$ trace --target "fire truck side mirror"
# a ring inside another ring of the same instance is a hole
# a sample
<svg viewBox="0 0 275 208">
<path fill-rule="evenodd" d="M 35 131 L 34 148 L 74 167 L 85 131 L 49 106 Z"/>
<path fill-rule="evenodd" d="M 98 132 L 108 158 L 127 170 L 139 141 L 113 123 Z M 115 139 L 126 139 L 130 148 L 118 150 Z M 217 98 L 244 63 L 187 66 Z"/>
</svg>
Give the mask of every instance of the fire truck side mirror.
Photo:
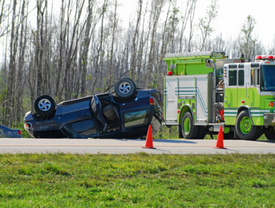
<svg viewBox="0 0 275 208">
<path fill-rule="evenodd" d="M 206 63 L 206 67 L 209 68 L 214 68 L 215 67 L 212 60 L 208 59 L 205 60 Z"/>
</svg>

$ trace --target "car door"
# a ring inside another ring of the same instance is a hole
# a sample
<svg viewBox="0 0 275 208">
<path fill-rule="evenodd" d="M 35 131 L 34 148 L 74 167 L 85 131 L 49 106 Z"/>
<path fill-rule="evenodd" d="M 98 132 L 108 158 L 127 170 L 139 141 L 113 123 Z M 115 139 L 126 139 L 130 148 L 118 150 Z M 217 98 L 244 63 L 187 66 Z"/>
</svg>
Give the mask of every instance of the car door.
<svg viewBox="0 0 275 208">
<path fill-rule="evenodd" d="M 98 129 L 100 133 L 102 133 L 106 132 L 108 126 L 106 121 L 101 111 L 101 103 L 99 99 L 96 95 L 94 95 L 91 101 L 91 111 L 92 115 L 94 118 L 97 124 Z"/>
</svg>

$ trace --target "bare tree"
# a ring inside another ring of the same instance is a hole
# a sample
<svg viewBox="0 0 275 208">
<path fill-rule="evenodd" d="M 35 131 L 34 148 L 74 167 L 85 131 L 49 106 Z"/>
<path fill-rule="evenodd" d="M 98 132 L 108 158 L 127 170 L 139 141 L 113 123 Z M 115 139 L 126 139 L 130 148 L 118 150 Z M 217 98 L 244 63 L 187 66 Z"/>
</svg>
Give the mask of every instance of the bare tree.
<svg viewBox="0 0 275 208">
<path fill-rule="evenodd" d="M 136 66 L 137 71 L 136 74 L 137 79 L 136 80 L 140 85 L 141 86 L 145 86 L 146 82 L 145 78 L 144 80 L 144 75 L 146 59 L 145 55 L 147 51 L 147 45 L 149 32 L 146 32 L 145 25 L 146 27 L 146 16 L 148 12 L 149 4 L 149 3 L 147 0 L 145 7 L 142 17 L 142 26 L 140 30 L 140 35 L 137 48 L 138 48 L 138 53 L 136 57 L 137 57 Z"/>
<path fill-rule="evenodd" d="M 23 107 L 22 105 L 23 95 L 24 84 L 23 73 L 25 62 L 24 58 L 26 45 L 27 42 L 26 37 L 26 26 L 27 18 L 26 20 L 25 17 L 26 9 L 28 8 L 27 4 L 25 0 L 23 0 L 21 8 L 21 12 L 20 19 L 21 24 L 19 38 L 19 61 L 15 85 L 15 98 L 16 96 L 15 103 L 15 111 L 16 121 L 19 122 L 23 113 L 22 111 Z M 25 19 L 24 23 L 22 19 Z"/>
<path fill-rule="evenodd" d="M 96 56 L 94 72 L 94 76 L 92 84 L 92 92 L 94 92 L 96 91 L 95 88 L 97 81 L 101 82 L 102 81 L 102 77 L 100 76 L 98 77 L 100 66 L 103 60 L 104 52 L 103 48 L 104 34 L 104 25 L 105 15 L 107 11 L 108 4 L 108 0 L 104 0 L 102 5 L 101 12 L 101 22 L 99 35 L 99 39 L 96 51 Z"/>
<path fill-rule="evenodd" d="M 150 36 L 149 41 L 150 39 L 149 50 L 147 67 L 146 72 L 147 70 L 147 75 L 146 86 L 148 86 L 148 87 L 153 85 L 154 75 L 154 67 L 155 49 L 157 28 L 162 9 L 165 3 L 165 0 L 153 0 L 151 4 L 151 12 L 150 17 L 151 17 L 149 25 L 150 31 Z"/>
<path fill-rule="evenodd" d="M 8 21 L 9 15 L 10 15 L 12 11 L 11 8 L 12 2 L 8 2 L 4 0 L 0 0 L 0 38 L 6 34 L 9 30 L 9 25 L 7 19 Z M 13 5 L 14 7 L 14 4 Z"/>
<path fill-rule="evenodd" d="M 14 93 L 15 88 L 14 90 L 15 84 L 14 86 L 15 80 L 16 68 L 16 64 L 17 44 L 17 39 L 16 18 L 17 14 L 16 12 L 17 4 L 17 0 L 13 0 L 12 17 L 11 27 L 10 38 L 10 53 L 9 57 L 10 61 L 9 66 L 8 80 L 7 91 L 7 95 L 6 100 L 8 101 L 6 107 L 6 113 L 5 122 L 9 125 L 11 126 L 13 122 L 13 114 L 14 98 L 15 100 Z"/>
<path fill-rule="evenodd" d="M 190 33 L 194 31 L 192 30 L 193 22 L 195 12 L 195 8 L 196 2 L 198 0 L 187 0 L 185 8 L 185 11 L 182 18 L 181 19 L 182 23 L 181 28 L 179 35 L 179 50 L 180 52 L 183 51 L 183 39 L 185 30 L 188 24 L 188 21 L 190 21 Z M 192 34 L 190 34 L 190 41 L 188 42 L 191 42 L 192 36 Z"/>
<path fill-rule="evenodd" d="M 240 44 L 241 48 L 241 53 L 245 55 L 247 58 L 252 59 L 255 55 L 255 51 L 256 41 L 257 40 L 252 38 L 253 31 L 256 23 L 255 19 L 250 15 L 249 15 L 246 20 L 246 21 L 243 25 L 242 29 L 241 30 L 241 37 Z"/>
<path fill-rule="evenodd" d="M 94 14 L 94 9 L 96 1 L 94 0 L 89 0 L 88 3 L 88 14 L 86 20 L 86 26 L 85 30 L 84 39 L 80 47 L 81 48 L 80 55 L 80 63 L 79 63 L 81 78 L 81 87 L 80 92 L 81 96 L 85 96 L 86 92 L 86 84 L 87 68 L 89 59 L 88 55 L 89 55 L 90 44 L 91 40 L 91 33 L 93 33 L 96 26 L 98 22 L 97 18 Z"/>
<path fill-rule="evenodd" d="M 169 5 L 166 16 L 161 33 L 157 36 L 159 36 L 159 48 L 160 48 L 159 52 L 156 57 L 157 60 L 155 68 L 156 70 L 154 81 L 154 87 L 159 88 L 157 89 L 162 90 L 162 83 L 161 79 L 163 76 L 163 72 L 162 67 L 163 63 L 162 60 L 164 57 L 168 49 L 168 46 L 170 46 L 170 52 L 172 52 L 175 50 L 174 41 L 175 30 L 175 26 L 178 22 L 178 20 L 176 17 L 178 10 L 174 4 L 172 11 L 170 10 L 171 4 L 169 1 Z M 172 43 L 172 44 L 169 43 L 173 42 Z M 173 22 L 175 21 L 176 23 Z"/>
<path fill-rule="evenodd" d="M 200 29 L 201 33 L 201 45 L 200 49 L 201 51 L 204 50 L 206 41 L 207 39 L 213 31 L 213 29 L 211 26 L 212 21 L 216 18 L 218 13 L 217 12 L 218 7 L 217 2 L 219 0 L 212 0 L 211 4 L 207 9 L 206 15 L 204 18 L 200 18 L 199 20 L 199 24 L 198 25 Z"/>
<path fill-rule="evenodd" d="M 179 22 L 179 20 L 178 16 L 179 10 L 176 4 L 176 2 L 172 2 L 173 6 L 171 13 L 170 17 L 169 15 L 169 20 L 168 22 L 169 28 L 165 30 L 168 31 L 169 31 L 170 50 L 170 52 L 176 52 L 175 49 L 175 40 L 174 42 L 176 31 L 177 31 L 176 29 Z M 171 3 L 170 1 L 169 4 Z M 165 32 L 164 30 L 163 32 Z"/>
<path fill-rule="evenodd" d="M 84 0 L 80 1 L 77 1 L 75 7 L 75 11 L 73 23 L 70 23 L 69 16 L 68 14 L 67 23 L 68 30 L 69 32 L 71 26 L 72 30 L 71 34 L 68 33 L 68 35 L 72 35 L 67 38 L 66 63 L 65 71 L 64 75 L 64 79 L 63 83 L 64 83 L 63 87 L 65 88 L 65 99 L 71 99 L 74 87 L 75 70 L 74 69 L 77 56 L 77 52 L 79 44 L 80 37 L 79 36 L 82 32 L 84 28 L 85 27 L 80 27 L 80 21 L 84 5 Z"/>
<path fill-rule="evenodd" d="M 194 33 L 193 29 L 194 15 L 195 17 L 196 1 L 198 0 L 191 0 L 190 8 L 189 12 L 190 10 L 189 26 L 189 31 L 188 46 L 188 52 L 191 52 L 191 46 L 193 35 L 193 31 Z"/>
<path fill-rule="evenodd" d="M 46 20 L 47 4 L 47 0 L 38 0 L 36 1 L 37 9 L 37 21 L 36 42 L 36 67 L 37 71 L 36 96 L 46 93 L 46 89 L 44 76 L 46 71 L 45 66 L 45 52 L 44 48 L 46 43 L 45 41 L 46 37 L 45 30 L 45 25 L 44 21 Z"/>
<path fill-rule="evenodd" d="M 57 69 L 56 78 L 55 95 L 60 99 L 62 95 L 61 90 L 61 78 L 63 66 L 63 61 L 64 53 L 65 41 L 66 33 L 67 33 L 65 25 L 65 5 L 64 0 L 62 0 L 61 5 L 60 12 L 60 16 L 59 41 L 59 56 Z"/>
<path fill-rule="evenodd" d="M 114 76 L 115 72 L 113 68 L 114 68 L 114 64 L 115 50 L 116 38 L 118 25 L 118 21 L 117 12 L 118 4 L 117 0 L 114 0 L 114 9 L 112 13 L 111 12 L 109 21 L 110 27 L 109 25 L 110 33 L 110 38 L 111 38 L 109 50 L 107 54 L 107 58 L 106 77 L 105 76 L 106 81 L 106 85 L 105 90 L 110 89 L 114 82 L 115 78 Z"/>
<path fill-rule="evenodd" d="M 132 54 L 131 58 L 130 73 L 130 77 L 133 79 L 135 79 L 134 74 L 136 67 L 137 58 L 138 52 L 137 48 L 138 44 L 138 36 L 140 28 L 139 29 L 141 20 L 142 12 L 143 1 L 141 0 L 138 1 L 137 17 L 135 27 L 134 35 L 132 41 L 132 48 L 131 52 Z"/>
</svg>

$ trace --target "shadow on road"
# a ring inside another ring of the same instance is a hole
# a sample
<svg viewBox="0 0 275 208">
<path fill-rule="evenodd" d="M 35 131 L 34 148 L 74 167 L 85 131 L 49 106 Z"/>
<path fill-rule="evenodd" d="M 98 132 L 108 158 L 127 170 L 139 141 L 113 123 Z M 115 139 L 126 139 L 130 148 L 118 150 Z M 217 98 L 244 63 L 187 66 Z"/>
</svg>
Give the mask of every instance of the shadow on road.
<svg viewBox="0 0 275 208">
<path fill-rule="evenodd" d="M 256 140 L 255 142 L 268 143 L 273 143 L 274 145 L 275 141 L 275 140 Z M 249 141 L 249 140 L 248 139 L 248 141 Z"/>
<path fill-rule="evenodd" d="M 196 144 L 199 142 L 190 141 L 179 139 L 153 139 L 154 144 L 155 142 L 158 143 L 175 143 L 190 144 Z M 124 141 L 146 141 L 146 139 L 115 139 L 113 140 Z"/>
<path fill-rule="evenodd" d="M 171 140 L 173 139 L 169 140 L 171 139 L 167 140 L 155 140 L 154 138 L 153 142 L 166 143 L 184 143 L 191 144 L 195 144 L 198 142 L 183 140 Z"/>
</svg>

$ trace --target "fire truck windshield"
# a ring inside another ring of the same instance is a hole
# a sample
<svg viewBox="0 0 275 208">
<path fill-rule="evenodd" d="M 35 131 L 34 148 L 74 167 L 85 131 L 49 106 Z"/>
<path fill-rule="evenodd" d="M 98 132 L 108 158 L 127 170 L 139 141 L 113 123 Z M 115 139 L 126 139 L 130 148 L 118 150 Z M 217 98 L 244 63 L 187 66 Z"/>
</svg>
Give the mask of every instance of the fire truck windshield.
<svg viewBox="0 0 275 208">
<path fill-rule="evenodd" d="M 265 91 L 275 91 L 275 65 L 262 65 L 261 68 L 261 89 Z"/>
</svg>

